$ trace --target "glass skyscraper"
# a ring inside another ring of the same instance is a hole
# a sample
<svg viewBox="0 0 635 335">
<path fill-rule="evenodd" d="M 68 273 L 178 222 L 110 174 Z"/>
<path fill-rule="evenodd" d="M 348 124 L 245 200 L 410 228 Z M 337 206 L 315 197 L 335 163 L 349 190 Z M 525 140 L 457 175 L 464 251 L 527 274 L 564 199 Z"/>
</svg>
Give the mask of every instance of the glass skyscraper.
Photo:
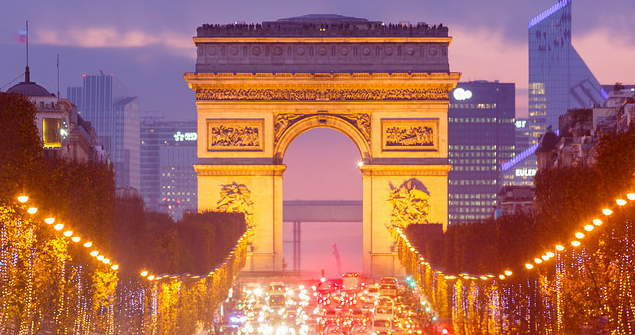
<svg viewBox="0 0 635 335">
<path fill-rule="evenodd" d="M 572 45 L 571 40 L 571 10 L 572 0 L 562 0 L 531 20 L 528 26 L 529 60 L 529 116 L 530 144 L 536 143 L 541 135 L 546 132 L 548 126 L 558 128 L 558 117 L 563 114 L 569 109 L 591 107 L 595 105 L 603 104 L 608 96 Z"/>
<path fill-rule="evenodd" d="M 101 73 L 100 75 L 83 75 L 83 87 L 67 87 L 68 100 L 77 106 L 79 114 L 93 126 L 98 134 L 99 140 L 109 154 L 109 160 L 114 167 L 116 187 L 121 188 L 132 187 L 139 190 L 140 186 L 139 116 L 140 112 L 140 103 L 138 97 L 128 97 L 124 86 L 114 76 Z"/>
<path fill-rule="evenodd" d="M 190 210 L 197 211 L 197 175 L 193 167 L 197 160 L 196 148 L 197 140 L 197 121 L 185 122 L 168 121 L 158 116 L 143 116 L 141 122 L 141 194 L 148 210 L 168 213 L 177 221 L 181 219 L 184 212 Z"/>
<path fill-rule="evenodd" d="M 501 164 L 511 159 L 515 151 L 515 84 L 483 81 L 461 82 L 451 93 L 448 114 L 448 126 L 449 162 L 452 166 L 448 176 L 448 224 L 485 220 L 493 216 L 497 195 L 502 185 Z"/>
</svg>

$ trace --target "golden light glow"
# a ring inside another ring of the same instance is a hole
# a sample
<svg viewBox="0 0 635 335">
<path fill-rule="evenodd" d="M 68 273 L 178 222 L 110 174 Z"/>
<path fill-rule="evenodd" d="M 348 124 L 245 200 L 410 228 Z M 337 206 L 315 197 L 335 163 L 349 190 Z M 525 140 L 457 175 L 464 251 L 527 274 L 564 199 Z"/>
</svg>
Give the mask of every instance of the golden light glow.
<svg viewBox="0 0 635 335">
<path fill-rule="evenodd" d="M 631 200 L 635 200 L 635 193 L 628 193 L 627 196 L 628 199 Z"/>
<path fill-rule="evenodd" d="M 610 215 L 614 212 L 610 209 L 607 208 L 603 209 L 602 210 L 603 214 L 608 216 L 609 215 Z"/>
<path fill-rule="evenodd" d="M 78 242 L 82 239 L 78 236 L 73 236 L 71 239 L 72 241 L 77 243 Z"/>
<path fill-rule="evenodd" d="M 587 231 L 592 231 L 594 229 L 594 225 L 588 224 L 584 226 L 584 229 Z"/>
<path fill-rule="evenodd" d="M 456 277 L 452 275 L 447 275 L 443 277 L 446 279 L 456 279 Z"/>
<path fill-rule="evenodd" d="M 555 250 L 562 251 L 565 249 L 564 246 L 560 245 L 556 245 L 555 247 L 557 249 Z"/>
<path fill-rule="evenodd" d="M 552 252 L 548 252 L 546 253 L 547 257 L 551 258 L 555 256 L 556 255 Z"/>
<path fill-rule="evenodd" d="M 575 247 L 581 246 L 579 245 L 581 244 L 580 241 L 574 240 L 576 241 L 572 241 L 571 244 Z"/>
<path fill-rule="evenodd" d="M 113 270 L 117 270 L 118 269 L 118 265 L 116 264 L 115 264 L 111 266 L 112 271 Z"/>
<path fill-rule="evenodd" d="M 149 280 L 153 280 L 155 277 L 152 275 L 151 275 L 146 278 Z"/>
<path fill-rule="evenodd" d="M 503 274 L 499 275 L 499 279 L 504 280 L 506 278 L 505 275 L 501 275 Z"/>
<path fill-rule="evenodd" d="M 580 239 L 584 238 L 585 235 L 581 232 L 576 232 L 575 234 L 576 238 Z"/>
<path fill-rule="evenodd" d="M 545 255 L 541 256 L 541 257 L 543 261 L 548 261 L 549 260 L 549 256 Z"/>
<path fill-rule="evenodd" d="M 621 199 L 617 199 L 616 202 L 619 206 L 622 206 L 626 204 L 627 203 L 626 200 Z"/>
<path fill-rule="evenodd" d="M 139 274 L 144 277 L 148 275 L 148 271 L 143 271 Z"/>
<path fill-rule="evenodd" d="M 83 244 L 84 247 L 88 248 L 92 246 L 92 242 L 89 241 Z"/>
<path fill-rule="evenodd" d="M 357 163 L 358 167 L 363 167 L 364 165 L 365 164 L 361 161 L 360 161 Z"/>
<path fill-rule="evenodd" d="M 98 254 L 97 259 L 101 261 L 105 258 L 104 255 L 99 255 Z"/>
<path fill-rule="evenodd" d="M 484 276 L 480 276 L 480 279 L 485 280 L 486 280 L 490 277 Z"/>
<path fill-rule="evenodd" d="M 67 237 L 71 237 L 73 234 L 73 232 L 69 230 L 67 231 L 66 231 L 62 234 Z"/>
<path fill-rule="evenodd" d="M 55 222 L 55 218 L 50 217 L 48 218 L 47 218 L 43 221 L 48 224 L 53 224 Z"/>
<path fill-rule="evenodd" d="M 536 264 L 540 264 L 542 263 L 542 259 L 538 258 L 535 258 L 534 261 Z"/>
<path fill-rule="evenodd" d="M 526 263 L 525 266 L 527 269 L 533 269 L 534 267 L 532 264 L 528 263 Z"/>
<path fill-rule="evenodd" d="M 31 207 L 27 209 L 27 212 L 30 214 L 35 214 L 37 212 L 37 208 L 33 207 Z"/>
<path fill-rule="evenodd" d="M 96 251 L 93 251 L 89 254 L 94 257 L 100 254 L 99 253 L 99 252 L 95 250 Z"/>
<path fill-rule="evenodd" d="M 64 225 L 60 223 L 58 225 L 57 223 L 54 227 L 55 230 L 59 230 L 58 231 L 63 229 Z"/>
<path fill-rule="evenodd" d="M 106 258 L 105 258 L 101 260 L 104 264 L 108 264 L 110 263 L 110 259 Z"/>
<path fill-rule="evenodd" d="M 20 203 L 24 203 L 28 201 L 29 197 L 25 195 L 20 195 L 22 196 L 18 196 L 17 199 Z"/>
<path fill-rule="evenodd" d="M 504 273 L 506 276 L 510 276 L 512 275 L 512 271 L 508 270 L 504 271 Z"/>
</svg>

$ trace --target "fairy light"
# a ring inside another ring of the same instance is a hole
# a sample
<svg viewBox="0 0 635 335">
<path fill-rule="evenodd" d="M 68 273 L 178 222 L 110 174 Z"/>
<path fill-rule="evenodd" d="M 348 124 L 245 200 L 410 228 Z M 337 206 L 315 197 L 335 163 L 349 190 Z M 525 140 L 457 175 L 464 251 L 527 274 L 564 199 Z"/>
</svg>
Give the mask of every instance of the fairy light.
<svg viewBox="0 0 635 335">
<path fill-rule="evenodd" d="M 542 256 L 541 257 L 543 261 L 547 261 L 551 258 L 550 257 L 546 255 L 544 255 Z"/>
<path fill-rule="evenodd" d="M 616 202 L 619 206 L 623 206 L 627 203 L 626 200 L 621 199 L 617 199 Z"/>
<path fill-rule="evenodd" d="M 83 246 L 87 248 L 90 248 L 92 246 L 92 242 L 89 241 L 83 244 Z"/>
<path fill-rule="evenodd" d="M 533 269 L 534 267 L 532 264 L 528 263 L 526 263 L 525 266 L 527 269 Z"/>
<path fill-rule="evenodd" d="M 555 247 L 557 251 L 563 251 L 565 249 L 564 246 L 560 245 L 556 245 Z"/>
<path fill-rule="evenodd" d="M 59 230 L 58 231 L 63 229 L 64 227 L 64 225 L 60 223 L 58 225 L 57 223 L 54 227 L 55 230 Z"/>
<path fill-rule="evenodd" d="M 54 223 L 55 222 L 55 218 L 51 217 L 47 218 L 43 221 L 47 224 L 49 224 L 49 225 Z"/>
<path fill-rule="evenodd" d="M 575 247 L 577 247 L 581 245 L 580 241 L 575 240 L 570 243 Z"/>
<path fill-rule="evenodd" d="M 104 264 L 108 264 L 110 263 L 110 259 L 106 258 L 104 258 L 101 260 Z"/>
<path fill-rule="evenodd" d="M 588 224 L 584 226 L 584 229 L 589 232 L 593 230 L 595 226 L 591 224 Z"/>
<path fill-rule="evenodd" d="M 605 208 L 603 210 L 602 208 L 602 213 L 607 216 L 611 215 L 614 212 L 611 209 Z"/>
<path fill-rule="evenodd" d="M 22 196 L 18 196 L 17 199 L 20 203 L 24 203 L 28 201 L 29 197 L 25 195 L 20 195 Z"/>
<path fill-rule="evenodd" d="M 146 277 L 148 275 L 148 271 L 145 271 L 145 270 L 140 273 L 140 274 L 142 277 Z"/>
<path fill-rule="evenodd" d="M 631 200 L 635 200 L 635 193 L 628 193 L 627 196 L 628 199 Z"/>
<path fill-rule="evenodd" d="M 36 213 L 38 209 L 35 207 L 31 207 L 27 209 L 27 212 L 32 215 Z"/>
<path fill-rule="evenodd" d="M 580 239 L 584 238 L 585 234 L 584 236 L 584 233 L 580 232 L 576 232 L 575 234 L 576 238 Z"/>
<path fill-rule="evenodd" d="M 151 281 L 154 280 L 155 276 L 151 275 L 146 278 Z"/>
<path fill-rule="evenodd" d="M 78 236 L 73 236 L 71 239 L 72 241 L 76 243 L 80 241 L 82 239 Z"/>
<path fill-rule="evenodd" d="M 113 270 L 116 270 L 120 267 L 116 264 L 115 264 L 111 266 L 112 271 Z"/>
<path fill-rule="evenodd" d="M 91 252 L 90 253 L 91 256 L 95 257 L 99 255 L 99 252 L 96 250 L 95 250 Z"/>
<path fill-rule="evenodd" d="M 504 272 L 505 276 L 510 276 L 512 275 L 512 271 L 508 270 L 505 270 Z"/>
<path fill-rule="evenodd" d="M 67 237 L 71 237 L 73 234 L 73 232 L 69 230 L 67 231 L 66 231 L 62 234 Z"/>
<path fill-rule="evenodd" d="M 540 258 L 534 258 L 534 262 L 537 264 L 541 264 L 542 263 L 542 259 Z"/>
<path fill-rule="evenodd" d="M 599 226 L 602 225 L 602 221 L 599 219 L 595 219 L 594 218 L 593 223 L 595 226 Z"/>
<path fill-rule="evenodd" d="M 97 259 L 101 261 L 106 257 L 103 255 L 98 255 L 97 258 Z"/>
</svg>

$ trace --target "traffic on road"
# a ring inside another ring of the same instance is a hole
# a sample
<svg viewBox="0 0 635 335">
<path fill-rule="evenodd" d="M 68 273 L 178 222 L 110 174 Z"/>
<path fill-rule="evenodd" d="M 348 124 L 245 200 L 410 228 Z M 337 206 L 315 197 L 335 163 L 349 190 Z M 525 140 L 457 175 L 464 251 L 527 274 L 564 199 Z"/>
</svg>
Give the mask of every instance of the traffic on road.
<svg viewBox="0 0 635 335">
<path fill-rule="evenodd" d="M 452 334 L 450 327 L 442 323 L 427 305 L 410 279 L 401 280 L 391 277 L 385 277 L 375 281 L 362 278 L 358 273 L 345 273 L 342 278 L 299 281 L 273 281 L 269 282 L 255 281 L 242 281 L 234 290 L 232 299 L 228 301 L 220 321 L 213 328 L 214 334 L 250 335 L 255 334 L 276 335 L 421 335 Z"/>
</svg>

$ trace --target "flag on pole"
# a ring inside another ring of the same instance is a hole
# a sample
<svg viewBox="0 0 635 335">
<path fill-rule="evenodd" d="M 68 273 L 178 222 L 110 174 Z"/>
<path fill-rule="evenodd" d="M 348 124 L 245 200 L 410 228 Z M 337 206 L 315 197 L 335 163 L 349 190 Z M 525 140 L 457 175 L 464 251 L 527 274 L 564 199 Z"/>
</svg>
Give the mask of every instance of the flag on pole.
<svg viewBox="0 0 635 335">
<path fill-rule="evenodd" d="M 18 32 L 18 35 L 16 36 L 16 40 L 21 43 L 26 43 L 27 41 L 27 32 L 26 28 Z"/>
</svg>

